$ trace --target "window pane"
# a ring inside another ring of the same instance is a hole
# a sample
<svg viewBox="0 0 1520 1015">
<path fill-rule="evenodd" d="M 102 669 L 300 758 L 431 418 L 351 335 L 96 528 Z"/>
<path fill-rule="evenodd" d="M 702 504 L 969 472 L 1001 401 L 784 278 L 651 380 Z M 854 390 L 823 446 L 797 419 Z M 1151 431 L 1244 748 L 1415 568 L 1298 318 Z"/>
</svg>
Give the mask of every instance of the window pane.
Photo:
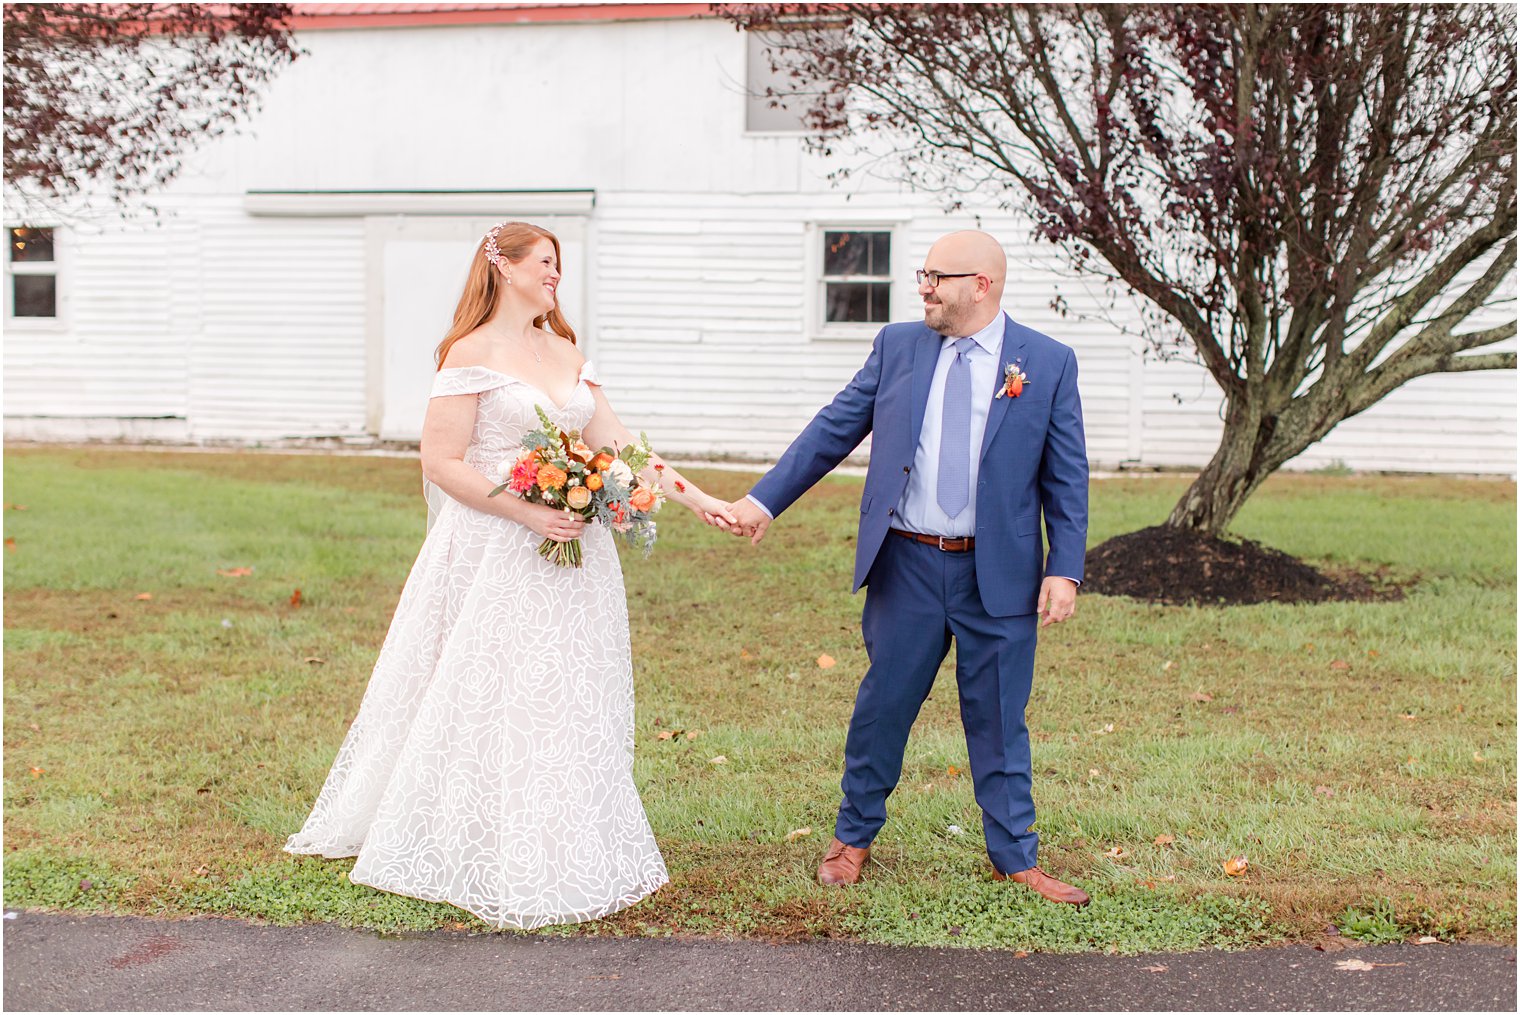
<svg viewBox="0 0 1520 1015">
<path fill-rule="evenodd" d="M 826 283 L 825 305 L 825 322 L 886 323 L 889 319 L 890 283 Z"/>
<path fill-rule="evenodd" d="M 56 317 L 56 277 L 49 275 L 17 275 L 12 277 L 13 285 L 12 316 L 17 317 L 48 318 Z"/>
<path fill-rule="evenodd" d="M 886 276 L 890 274 L 890 232 L 826 231 L 824 235 L 824 275 L 869 275 Z"/>
<path fill-rule="evenodd" d="M 803 130 L 803 112 L 809 100 L 800 83 L 785 66 L 772 70 L 772 56 L 762 35 L 756 32 L 746 32 L 747 50 L 746 129 L 750 131 L 775 131 L 798 132 Z M 767 88 L 779 94 L 767 97 Z"/>
<path fill-rule="evenodd" d="M 10 257 L 11 262 L 49 262 L 54 261 L 53 230 L 28 227 L 18 227 L 9 229 Z"/>
</svg>

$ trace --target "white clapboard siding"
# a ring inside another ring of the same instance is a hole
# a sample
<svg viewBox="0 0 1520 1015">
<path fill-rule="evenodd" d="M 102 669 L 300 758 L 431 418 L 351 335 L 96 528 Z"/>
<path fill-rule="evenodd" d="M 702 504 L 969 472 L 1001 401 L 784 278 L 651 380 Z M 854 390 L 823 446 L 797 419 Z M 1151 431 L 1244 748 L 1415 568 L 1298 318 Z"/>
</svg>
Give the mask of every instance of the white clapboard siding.
<svg viewBox="0 0 1520 1015">
<path fill-rule="evenodd" d="M 208 208 L 203 228 L 206 252 L 203 264 L 203 328 L 190 357 L 190 420 L 193 437 L 204 439 L 261 439 L 364 434 L 366 406 L 364 221 L 353 218 L 254 219 L 243 214 L 239 202 L 228 202 L 214 213 Z"/>
<path fill-rule="evenodd" d="M 193 223 L 169 222 L 154 227 L 151 223 L 92 225 L 59 230 L 61 310 L 68 329 L 59 331 L 8 329 L 5 344 L 4 398 L 7 417 L 48 419 L 184 417 L 186 409 L 186 358 L 195 292 L 194 278 L 175 271 L 179 249 L 194 232 Z"/>
</svg>

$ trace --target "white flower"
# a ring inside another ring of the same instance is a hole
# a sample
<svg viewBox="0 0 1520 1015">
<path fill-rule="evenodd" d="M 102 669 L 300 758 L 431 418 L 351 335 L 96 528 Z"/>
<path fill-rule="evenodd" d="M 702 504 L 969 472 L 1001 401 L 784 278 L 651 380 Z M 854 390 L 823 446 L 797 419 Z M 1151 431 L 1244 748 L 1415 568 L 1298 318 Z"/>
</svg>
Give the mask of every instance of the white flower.
<svg viewBox="0 0 1520 1015">
<path fill-rule="evenodd" d="M 965 834 L 963 829 L 959 826 L 954 824 L 947 825 L 947 830 L 951 835 L 960 836 Z"/>
<path fill-rule="evenodd" d="M 510 479 L 516 463 L 514 459 L 504 459 L 497 466 L 495 472 L 499 482 L 505 483 Z"/>
<path fill-rule="evenodd" d="M 631 486 L 634 480 L 634 475 L 632 471 L 626 463 L 620 459 L 615 459 L 609 467 L 607 471 L 617 478 L 624 486 Z"/>
</svg>

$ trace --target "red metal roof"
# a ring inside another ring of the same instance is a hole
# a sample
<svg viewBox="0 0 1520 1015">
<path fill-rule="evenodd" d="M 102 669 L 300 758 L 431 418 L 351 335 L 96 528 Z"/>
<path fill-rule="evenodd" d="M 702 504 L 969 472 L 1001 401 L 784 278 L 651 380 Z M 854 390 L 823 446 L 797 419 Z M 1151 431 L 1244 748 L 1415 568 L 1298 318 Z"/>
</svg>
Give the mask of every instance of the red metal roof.
<svg viewBox="0 0 1520 1015">
<path fill-rule="evenodd" d="M 369 27 L 389 27 L 499 23 L 523 23 L 630 20 L 695 17 L 712 14 L 709 3 L 614 3 L 500 4 L 466 3 L 327 3 L 323 4 L 295 4 L 291 25 L 299 30 Z"/>
</svg>

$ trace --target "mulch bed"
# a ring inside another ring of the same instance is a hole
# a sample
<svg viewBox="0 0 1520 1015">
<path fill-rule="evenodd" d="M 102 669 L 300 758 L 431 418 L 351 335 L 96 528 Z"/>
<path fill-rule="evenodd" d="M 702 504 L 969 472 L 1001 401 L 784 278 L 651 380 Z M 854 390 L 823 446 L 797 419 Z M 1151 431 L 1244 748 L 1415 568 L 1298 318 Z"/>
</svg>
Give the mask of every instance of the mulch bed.
<svg viewBox="0 0 1520 1015">
<path fill-rule="evenodd" d="M 1326 574 L 1294 557 L 1251 540 L 1233 541 L 1157 526 L 1118 536 L 1087 551 L 1083 592 L 1128 596 L 1162 604 L 1241 605 L 1265 602 L 1308 603 L 1331 601 L 1385 601 L 1402 599 L 1409 582 L 1394 582 L 1384 568 L 1369 574 L 1346 569 Z"/>
</svg>

